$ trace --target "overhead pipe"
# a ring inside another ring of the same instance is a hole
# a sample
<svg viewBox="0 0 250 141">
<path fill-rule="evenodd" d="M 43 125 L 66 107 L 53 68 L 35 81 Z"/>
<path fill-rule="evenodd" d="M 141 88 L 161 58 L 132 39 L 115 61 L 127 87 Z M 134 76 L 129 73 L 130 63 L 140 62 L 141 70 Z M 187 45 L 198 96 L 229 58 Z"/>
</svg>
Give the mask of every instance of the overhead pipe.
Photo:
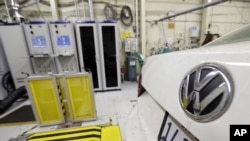
<svg viewBox="0 0 250 141">
<path fill-rule="evenodd" d="M 40 2 L 42 0 L 35 0 L 34 2 L 26 4 L 21 5 L 22 8 L 29 7 L 36 4 Z"/>
<path fill-rule="evenodd" d="M 75 0 L 75 4 L 76 16 L 79 18 L 77 20 L 81 19 L 80 18 L 79 7 L 78 2 L 79 1 Z"/>
<path fill-rule="evenodd" d="M 230 0 L 218 0 L 220 1 L 211 2 L 197 7 L 192 9 L 177 13 L 173 15 L 168 16 L 155 21 L 156 23 L 159 22 L 163 21 L 167 19 L 168 19 L 181 15 L 185 14 L 198 10 L 206 8 L 212 6 L 222 3 L 229 1 Z"/>
<path fill-rule="evenodd" d="M 82 0 L 83 13 L 83 19 L 86 17 L 85 10 L 84 0 Z"/>
<path fill-rule="evenodd" d="M 93 21 L 94 19 L 94 15 L 93 4 L 93 0 L 88 0 L 89 9 L 90 19 L 91 20 Z"/>
<path fill-rule="evenodd" d="M 146 10 L 145 8 L 146 4 L 146 0 L 140 0 L 140 40 L 141 52 L 143 56 L 146 56 L 146 21 L 145 23 L 146 19 Z"/>
<path fill-rule="evenodd" d="M 139 30 L 139 25 L 138 21 L 139 23 L 138 14 L 138 0 L 136 0 L 135 5 L 136 5 L 135 8 L 135 18 L 136 16 L 135 21 L 136 24 L 135 25 L 136 30 L 135 28 L 136 36 L 136 47 L 139 51 L 139 43 L 138 45 L 139 41 L 138 43 L 139 38 L 138 40 L 139 35 L 138 37 L 139 33 L 138 34 Z"/>
</svg>

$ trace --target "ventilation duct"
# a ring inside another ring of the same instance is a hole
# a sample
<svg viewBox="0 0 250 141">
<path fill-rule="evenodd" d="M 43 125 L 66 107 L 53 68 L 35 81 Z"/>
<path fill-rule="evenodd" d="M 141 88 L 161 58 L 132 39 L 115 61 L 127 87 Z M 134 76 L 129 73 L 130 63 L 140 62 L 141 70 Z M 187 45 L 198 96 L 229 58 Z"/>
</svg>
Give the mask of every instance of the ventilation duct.
<svg viewBox="0 0 250 141">
<path fill-rule="evenodd" d="M 9 18 L 13 21 L 23 22 L 25 18 L 24 17 L 21 13 L 21 8 L 18 2 L 16 1 L 18 0 L 8 0 L 8 3 L 7 0 L 5 0 L 5 2 L 8 13 Z"/>
</svg>

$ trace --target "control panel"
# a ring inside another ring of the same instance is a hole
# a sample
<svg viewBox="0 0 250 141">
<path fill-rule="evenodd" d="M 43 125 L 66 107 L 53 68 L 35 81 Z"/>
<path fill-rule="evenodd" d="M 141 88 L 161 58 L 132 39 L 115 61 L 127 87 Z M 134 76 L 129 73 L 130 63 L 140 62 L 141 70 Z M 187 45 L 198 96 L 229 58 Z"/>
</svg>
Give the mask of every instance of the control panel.
<svg viewBox="0 0 250 141">
<path fill-rule="evenodd" d="M 55 22 L 50 22 L 49 26 L 50 28 L 51 38 L 54 50 L 54 53 L 57 55 L 70 55 L 75 54 L 76 50 L 75 40 L 73 26 L 69 21 L 59 21 Z"/>
<path fill-rule="evenodd" d="M 79 72 L 78 62 L 76 48 L 75 38 L 73 24 L 68 21 L 54 21 L 49 23 L 50 33 L 51 38 L 56 61 L 57 69 L 59 73 L 64 72 Z"/>
<path fill-rule="evenodd" d="M 49 54 L 49 55 L 53 54 L 53 52 L 50 37 L 48 25 L 46 22 L 40 21 L 31 21 L 33 22 L 25 23 L 24 25 L 24 29 L 26 37 L 26 38 L 28 45 L 29 51 L 31 55 L 40 55 Z"/>
</svg>

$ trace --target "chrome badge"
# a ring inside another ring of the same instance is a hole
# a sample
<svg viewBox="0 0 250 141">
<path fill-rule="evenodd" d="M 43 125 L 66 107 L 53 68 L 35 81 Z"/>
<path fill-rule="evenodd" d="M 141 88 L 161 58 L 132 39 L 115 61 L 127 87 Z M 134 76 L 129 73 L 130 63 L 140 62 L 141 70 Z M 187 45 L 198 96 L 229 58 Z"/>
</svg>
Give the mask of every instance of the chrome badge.
<svg viewBox="0 0 250 141">
<path fill-rule="evenodd" d="M 233 94 L 233 87 L 232 80 L 229 74 L 222 68 L 218 65 L 210 64 L 203 64 L 192 71 L 186 76 L 182 83 L 180 90 L 180 102 L 183 109 L 188 116 L 195 120 L 199 122 L 208 122 L 216 119 L 222 115 L 226 110 L 229 106 L 232 100 Z"/>
</svg>

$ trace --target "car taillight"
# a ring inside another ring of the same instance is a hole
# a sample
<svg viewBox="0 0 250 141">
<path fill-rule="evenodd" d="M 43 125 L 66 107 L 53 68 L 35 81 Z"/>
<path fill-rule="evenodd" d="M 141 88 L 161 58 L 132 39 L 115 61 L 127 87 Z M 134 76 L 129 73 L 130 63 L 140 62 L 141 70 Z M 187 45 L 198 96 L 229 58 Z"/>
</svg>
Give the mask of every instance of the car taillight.
<svg viewBox="0 0 250 141">
<path fill-rule="evenodd" d="M 145 90 L 141 83 L 142 75 L 140 73 L 138 80 L 138 97 L 143 94 L 143 93 Z"/>
</svg>

